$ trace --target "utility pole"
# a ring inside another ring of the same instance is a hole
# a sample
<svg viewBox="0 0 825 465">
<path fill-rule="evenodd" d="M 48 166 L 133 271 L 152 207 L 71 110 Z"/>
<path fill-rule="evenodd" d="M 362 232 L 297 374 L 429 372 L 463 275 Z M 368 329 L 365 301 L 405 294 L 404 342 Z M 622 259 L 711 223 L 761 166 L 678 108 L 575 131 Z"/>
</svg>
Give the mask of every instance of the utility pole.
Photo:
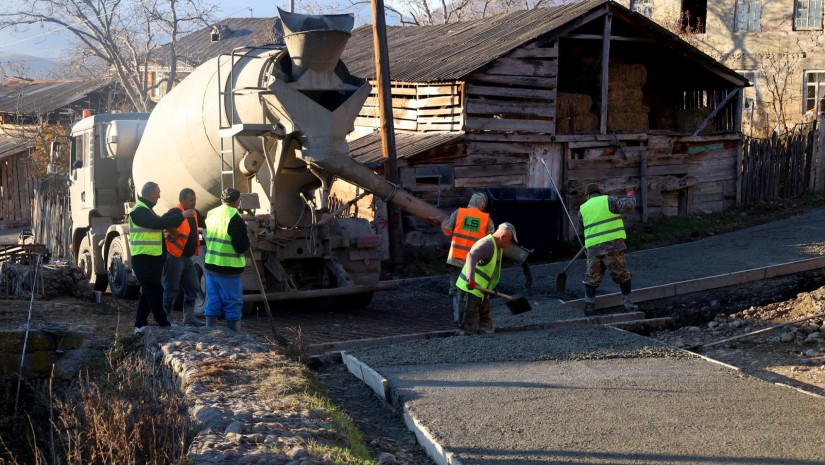
<svg viewBox="0 0 825 465">
<path fill-rule="evenodd" d="M 374 53 L 376 73 L 377 93 L 379 104 L 380 126 L 384 175 L 389 182 L 397 185 L 398 181 L 391 93 L 389 64 L 384 5 L 384 0 L 372 0 L 373 34 Z M 400 208 L 388 201 L 387 205 L 390 258 L 393 268 L 403 262 L 403 228 L 401 222 L 401 213 Z"/>
</svg>

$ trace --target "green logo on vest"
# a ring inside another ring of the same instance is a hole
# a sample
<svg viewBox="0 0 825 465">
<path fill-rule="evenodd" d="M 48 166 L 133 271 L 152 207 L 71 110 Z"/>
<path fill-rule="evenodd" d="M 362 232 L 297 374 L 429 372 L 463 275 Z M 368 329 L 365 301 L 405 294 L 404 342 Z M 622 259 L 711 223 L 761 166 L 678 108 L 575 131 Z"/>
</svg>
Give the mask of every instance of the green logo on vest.
<svg viewBox="0 0 825 465">
<path fill-rule="evenodd" d="M 466 216 L 463 221 L 462 228 L 464 231 L 473 232 L 478 232 L 481 224 L 481 219 L 477 218 Z"/>
</svg>

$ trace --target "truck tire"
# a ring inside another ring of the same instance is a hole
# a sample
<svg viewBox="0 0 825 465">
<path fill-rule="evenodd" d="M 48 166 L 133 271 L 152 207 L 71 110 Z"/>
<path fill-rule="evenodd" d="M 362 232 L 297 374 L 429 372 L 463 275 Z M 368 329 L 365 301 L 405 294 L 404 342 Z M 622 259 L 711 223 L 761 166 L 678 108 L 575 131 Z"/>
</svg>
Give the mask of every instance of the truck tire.
<svg viewBox="0 0 825 465">
<path fill-rule="evenodd" d="M 203 316 L 204 309 L 206 304 L 207 295 L 206 290 L 205 268 L 204 264 L 203 257 L 194 254 L 191 258 L 200 284 L 195 302 L 194 314 L 197 316 Z"/>
<path fill-rule="evenodd" d="M 112 241 L 109 247 L 108 262 L 108 282 L 112 295 L 116 298 L 134 298 L 138 296 L 139 292 L 139 286 L 130 286 L 130 273 L 124 263 L 123 258 L 125 255 L 126 248 L 122 237 L 115 237 Z"/>
<path fill-rule="evenodd" d="M 103 292 L 106 290 L 108 283 L 108 275 L 105 273 L 93 273 L 93 250 L 89 238 L 85 237 L 80 244 L 77 256 L 77 264 L 91 282 L 94 277 L 94 281 L 92 284 L 94 290 Z"/>
</svg>

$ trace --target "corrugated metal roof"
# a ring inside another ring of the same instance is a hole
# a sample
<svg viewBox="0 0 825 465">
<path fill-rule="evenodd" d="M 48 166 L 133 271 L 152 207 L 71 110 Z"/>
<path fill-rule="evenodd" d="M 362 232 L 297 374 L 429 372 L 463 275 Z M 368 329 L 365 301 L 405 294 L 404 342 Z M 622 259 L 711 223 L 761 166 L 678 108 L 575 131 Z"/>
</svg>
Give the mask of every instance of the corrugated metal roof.
<svg viewBox="0 0 825 465">
<path fill-rule="evenodd" d="M 458 142 L 464 138 L 464 133 L 448 132 L 441 133 L 435 132 L 429 133 L 396 133 L 395 138 L 397 159 L 407 159 L 433 148 Z M 383 164 L 381 138 L 380 133 L 376 132 L 349 142 L 350 157 L 371 169 L 381 168 Z"/>
<path fill-rule="evenodd" d="M 10 79 L 0 84 L 0 112 L 7 113 L 34 114 L 47 113 L 69 105 L 92 93 L 99 91 L 111 83 L 111 79 L 73 80 L 32 80 Z"/>
<path fill-rule="evenodd" d="M 741 77 L 698 49 L 688 44 L 666 29 L 644 16 L 632 12 L 622 5 L 610 0 L 584 0 L 552 7 L 518 11 L 478 20 L 430 26 L 395 26 L 387 28 L 387 35 L 390 73 L 392 81 L 411 82 L 433 82 L 463 79 L 468 75 L 525 44 L 544 36 L 552 37 L 554 32 L 559 35 L 563 33 L 562 27 L 600 9 L 620 17 L 631 18 L 635 24 L 642 24 L 645 33 L 679 50 L 732 82 L 739 84 Z M 368 24 L 355 30 L 342 56 L 351 74 L 366 78 L 375 78 L 372 27 Z"/>
<path fill-rule="evenodd" d="M 387 28 L 390 72 L 394 81 L 426 82 L 459 79 L 528 42 L 536 39 L 594 9 L 606 4 L 607 0 L 586 0 L 553 7 L 512 12 L 478 20 L 429 26 L 395 26 Z M 368 25 L 355 29 L 342 58 L 352 74 L 364 77 L 374 77 L 374 65 L 372 27 Z"/>
<path fill-rule="evenodd" d="M 6 136 L 0 136 L 0 161 L 11 156 L 18 154 L 23 151 L 28 149 L 28 147 L 32 145 L 30 141 L 27 141 L 21 138 Z"/>
<path fill-rule="evenodd" d="M 213 26 L 208 26 L 182 37 L 175 45 L 175 52 L 179 61 L 196 66 L 218 55 L 231 53 L 232 49 L 248 46 L 256 46 L 273 43 L 271 39 L 276 38 L 276 44 L 283 44 L 283 27 L 279 17 L 267 18 L 228 18 L 220 21 L 215 25 L 221 30 L 220 41 L 212 42 L 211 37 Z M 150 61 L 167 67 L 171 54 L 171 46 L 167 44 L 151 54 Z"/>
</svg>

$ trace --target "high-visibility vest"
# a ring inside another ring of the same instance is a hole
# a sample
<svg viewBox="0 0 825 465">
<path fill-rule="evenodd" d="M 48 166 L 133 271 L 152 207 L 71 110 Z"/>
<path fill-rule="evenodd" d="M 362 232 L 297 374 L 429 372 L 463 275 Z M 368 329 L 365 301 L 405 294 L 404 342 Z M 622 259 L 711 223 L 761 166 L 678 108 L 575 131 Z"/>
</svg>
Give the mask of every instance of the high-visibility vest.
<svg viewBox="0 0 825 465">
<path fill-rule="evenodd" d="M 494 289 L 500 278 L 501 262 L 500 251 L 492 235 L 487 236 L 493 242 L 494 252 L 492 259 L 487 263 L 483 265 L 477 265 L 475 269 L 474 279 L 477 286 L 489 289 Z M 469 282 L 468 277 L 469 273 L 466 262 L 456 282 L 457 287 L 480 298 L 484 298 L 485 294 L 476 289 L 470 291 L 467 287 Z"/>
<path fill-rule="evenodd" d="M 151 209 L 139 199 L 132 208 L 129 215 L 130 239 L 130 249 L 131 255 L 144 255 L 159 256 L 163 254 L 163 246 L 162 241 L 163 239 L 162 230 L 158 230 L 141 227 L 134 223 L 130 214 L 141 208 L 145 208 L 155 215 Z"/>
<path fill-rule="evenodd" d="M 455 226 L 452 233 L 450 249 L 448 255 L 448 260 L 452 259 L 465 260 L 470 249 L 475 242 L 487 234 L 487 226 L 489 222 L 489 214 L 474 208 L 459 208 Z"/>
<path fill-rule="evenodd" d="M 602 243 L 618 239 L 625 239 L 626 235 L 623 222 L 621 215 L 610 212 L 608 202 L 608 196 L 602 195 L 590 199 L 580 207 L 584 229 L 585 243 L 585 247 L 589 248 Z"/>
<path fill-rule="evenodd" d="M 236 252 L 232 244 L 232 239 L 227 231 L 230 220 L 235 216 L 239 214 L 237 209 L 228 205 L 222 205 L 213 209 L 208 213 L 205 221 L 206 225 L 206 246 L 205 263 L 220 266 L 239 268 L 245 267 L 246 262 L 243 254 Z"/>
<path fill-rule="evenodd" d="M 167 252 L 174 257 L 181 257 L 191 232 L 191 228 L 188 219 L 184 218 L 183 222 L 178 227 L 170 229 L 172 231 L 164 231 L 164 235 L 167 247 Z M 199 244 L 196 240 L 194 255 L 199 255 Z M 174 207 L 178 209 L 182 212 L 186 210 L 180 203 Z M 198 228 L 197 214 L 194 217 L 196 231 Z"/>
</svg>

